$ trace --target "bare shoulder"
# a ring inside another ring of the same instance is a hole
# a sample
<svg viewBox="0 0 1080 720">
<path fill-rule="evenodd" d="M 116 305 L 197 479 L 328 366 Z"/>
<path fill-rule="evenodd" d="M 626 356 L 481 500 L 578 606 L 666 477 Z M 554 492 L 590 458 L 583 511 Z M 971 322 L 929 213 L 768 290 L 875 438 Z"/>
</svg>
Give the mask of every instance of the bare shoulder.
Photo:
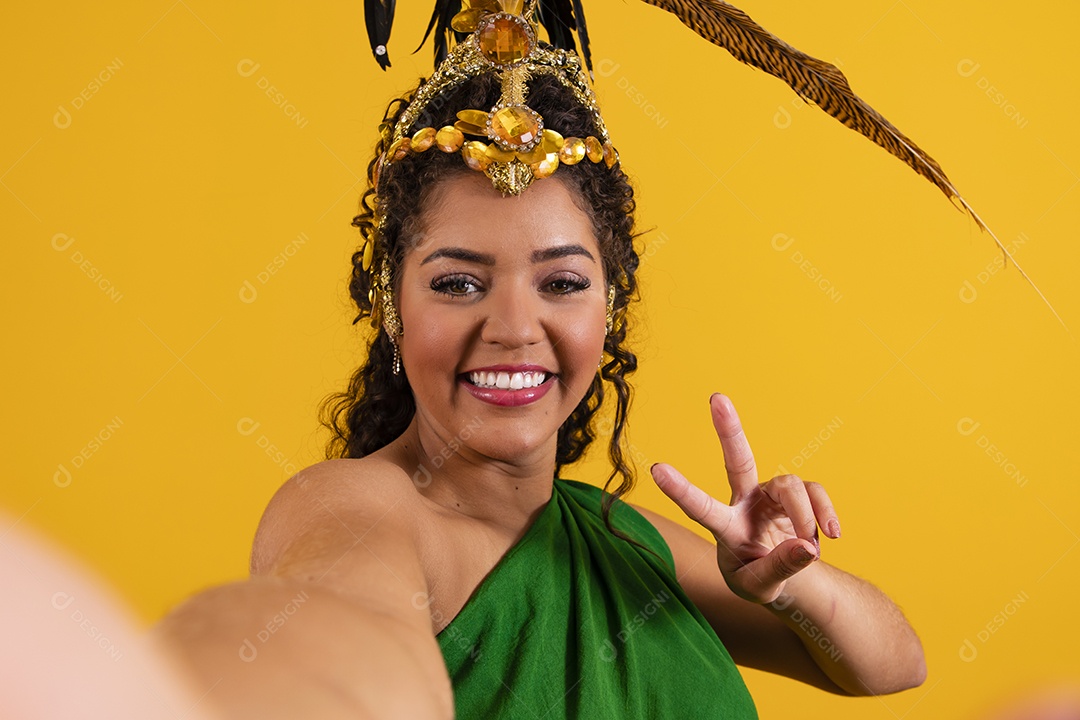
<svg viewBox="0 0 1080 720">
<path fill-rule="evenodd" d="M 251 559 L 251 573 L 255 575 L 270 572 L 299 538 L 316 534 L 328 526 L 345 526 L 353 532 L 363 532 L 415 497 L 414 487 L 405 473 L 396 465 L 377 456 L 353 459 L 335 459 L 319 462 L 293 475 L 277 490 L 264 511 L 254 538 Z"/>
</svg>

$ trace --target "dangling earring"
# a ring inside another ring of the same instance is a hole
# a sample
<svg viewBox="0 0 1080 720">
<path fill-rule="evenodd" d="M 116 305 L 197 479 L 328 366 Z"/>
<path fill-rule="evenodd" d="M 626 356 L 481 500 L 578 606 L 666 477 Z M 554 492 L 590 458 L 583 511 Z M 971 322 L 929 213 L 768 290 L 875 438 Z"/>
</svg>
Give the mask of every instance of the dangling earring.
<svg viewBox="0 0 1080 720">
<path fill-rule="evenodd" d="M 615 286 L 613 283 L 609 290 L 607 304 L 606 329 L 606 335 L 611 335 L 614 329 L 614 305 L 616 290 Z"/>
<path fill-rule="evenodd" d="M 403 327 L 394 302 L 389 267 L 384 257 L 380 263 L 380 270 L 378 287 L 379 301 L 384 330 L 385 330 L 393 345 L 394 351 L 393 375 L 401 375 L 401 359 L 398 339 L 403 333 Z"/>
</svg>

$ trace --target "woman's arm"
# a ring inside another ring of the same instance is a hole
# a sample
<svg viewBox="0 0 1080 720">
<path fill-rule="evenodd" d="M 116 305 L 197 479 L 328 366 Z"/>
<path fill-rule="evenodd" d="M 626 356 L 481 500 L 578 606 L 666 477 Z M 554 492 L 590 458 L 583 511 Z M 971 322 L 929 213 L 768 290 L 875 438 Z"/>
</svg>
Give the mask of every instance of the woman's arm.
<svg viewBox="0 0 1080 720">
<path fill-rule="evenodd" d="M 386 477 L 370 463 L 357 478 L 358 465 L 332 461 L 313 466 L 290 479 L 269 504 L 256 537 L 250 580 L 214 588 L 191 598 L 167 616 L 157 629 L 161 641 L 187 666 L 201 688 L 227 718 L 452 718 L 454 713 L 451 683 L 425 605 L 412 600 L 428 588 L 409 525 L 397 509 L 410 480 Z"/>
<path fill-rule="evenodd" d="M 658 486 L 690 517 L 712 533 L 716 546 L 683 529 L 696 543 L 673 531 L 685 571 L 676 570 L 688 593 L 720 634 L 726 633 L 736 647 L 748 649 L 752 666 L 775 665 L 784 673 L 828 689 L 831 684 L 845 693 L 862 695 L 894 692 L 919 685 L 926 679 L 926 669 L 921 644 L 897 607 L 871 584 L 820 562 L 819 526 L 830 539 L 840 538 L 839 520 L 824 486 L 786 474 L 759 484 L 754 457 L 731 401 L 717 392 L 710 400 L 713 423 L 720 441 L 732 494 L 729 506 L 689 482 L 672 466 L 658 463 L 650 469 Z M 789 651 L 792 636 L 802 648 Z M 805 666 L 810 657 L 812 669 Z"/>
<path fill-rule="evenodd" d="M 648 509 L 632 505 L 656 527 L 672 550 L 677 578 L 686 592 L 714 629 L 737 664 L 792 678 L 841 695 L 868 695 L 895 692 L 920 685 L 927 676 L 920 640 L 895 604 L 871 584 L 819 560 L 791 577 L 783 593 L 770 603 L 760 604 L 739 598 L 729 589 L 717 565 L 717 546 L 675 522 Z"/>
<path fill-rule="evenodd" d="M 868 582 L 818 560 L 791 577 L 780 597 L 764 606 L 797 635 L 817 665 L 838 685 L 854 695 L 871 695 L 891 693 L 919 686 L 926 680 L 927 671 L 921 642 L 901 611 L 885 594 Z"/>
</svg>

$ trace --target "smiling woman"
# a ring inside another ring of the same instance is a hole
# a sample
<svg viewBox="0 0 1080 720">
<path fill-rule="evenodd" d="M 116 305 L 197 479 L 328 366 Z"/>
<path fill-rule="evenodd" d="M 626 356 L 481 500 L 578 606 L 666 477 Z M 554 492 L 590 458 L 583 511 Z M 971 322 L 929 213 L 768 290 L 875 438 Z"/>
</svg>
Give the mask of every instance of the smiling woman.
<svg viewBox="0 0 1080 720">
<path fill-rule="evenodd" d="M 830 539 L 840 538 L 839 518 L 824 487 L 787 474 L 759 484 L 754 458 L 730 399 L 717 393 L 709 402 L 733 495 L 729 506 L 709 496 L 667 465 L 653 465 L 654 482 L 691 518 L 713 533 L 715 544 L 650 511 L 621 502 L 635 484 L 624 435 L 637 359 L 628 348 L 628 306 L 637 293 L 633 193 L 576 56 L 538 42 L 522 3 L 485 1 L 457 16 L 454 29 L 471 32 L 426 81 L 388 107 L 356 225 L 364 241 L 352 259 L 351 297 L 373 330 L 365 358 L 345 390 L 326 399 L 322 418 L 332 432 L 325 461 L 296 474 L 279 490 L 265 511 L 252 549 L 251 582 L 218 588 L 189 600 L 162 622 L 161 634 L 230 717 L 332 716 L 337 717 L 757 718 L 757 711 L 736 664 L 771 671 L 841 695 L 893 693 L 924 682 L 922 645 L 898 608 L 872 585 L 820 561 L 819 526 Z M 603 488 L 561 477 L 597 438 L 606 441 L 611 469 Z M 610 426 L 594 422 L 611 390 L 615 405 Z"/>
</svg>

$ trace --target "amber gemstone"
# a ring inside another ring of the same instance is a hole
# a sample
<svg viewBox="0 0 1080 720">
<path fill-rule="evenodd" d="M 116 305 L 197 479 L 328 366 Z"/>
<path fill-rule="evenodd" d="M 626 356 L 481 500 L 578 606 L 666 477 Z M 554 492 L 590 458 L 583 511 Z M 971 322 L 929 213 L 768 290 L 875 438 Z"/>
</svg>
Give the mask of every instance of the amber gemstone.
<svg viewBox="0 0 1080 720">
<path fill-rule="evenodd" d="M 470 141 L 463 146 L 461 152 L 467 166 L 474 170 L 481 171 L 486 170 L 491 161 L 486 154 L 487 147 L 484 143 L 477 141 Z"/>
<path fill-rule="evenodd" d="M 540 143 L 538 145 L 527 151 L 518 151 L 516 157 L 523 163 L 527 165 L 531 165 L 538 162 L 544 158 L 547 153 Z"/>
<path fill-rule="evenodd" d="M 502 149 L 493 143 L 486 147 L 486 156 L 493 162 L 509 162 L 516 157 L 515 151 Z"/>
<path fill-rule="evenodd" d="M 403 137 L 393 143 L 387 151 L 387 155 L 394 161 L 400 160 L 406 156 L 411 147 L 411 139 L 407 137 Z"/>
<path fill-rule="evenodd" d="M 530 146 L 536 142 L 541 131 L 541 124 L 539 115 L 529 108 L 520 105 L 500 108 L 491 114 L 491 129 L 497 141 L 504 145 L 512 147 Z"/>
<path fill-rule="evenodd" d="M 386 160 L 385 152 L 379 159 L 374 168 L 372 176 L 372 187 L 377 189 L 380 175 Z"/>
<path fill-rule="evenodd" d="M 519 61 L 528 55 L 531 49 L 531 42 L 525 21 L 514 17 L 501 15 L 490 18 L 480 26 L 479 45 L 482 54 L 491 62 L 497 65 L 506 65 Z"/>
<path fill-rule="evenodd" d="M 590 136 L 585 139 L 585 144 L 586 154 L 591 162 L 598 163 L 603 159 L 603 149 L 602 145 L 598 139 L 592 136 Z"/>
<path fill-rule="evenodd" d="M 559 165 L 559 158 L 557 153 L 548 153 L 538 162 L 529 165 L 535 178 L 544 178 L 553 174 L 557 169 Z"/>
<path fill-rule="evenodd" d="M 373 255 L 373 244 L 370 240 L 365 243 L 363 250 L 362 263 L 362 267 L 364 271 L 368 271 L 370 269 Z"/>
<path fill-rule="evenodd" d="M 451 21 L 451 26 L 455 31 L 465 33 L 474 32 L 481 17 L 485 11 L 481 9 L 472 8 L 463 10 L 455 15 Z"/>
<path fill-rule="evenodd" d="M 456 117 L 460 120 L 483 129 L 487 124 L 488 112 L 480 110 L 470 109 L 466 109 L 457 112 Z"/>
<path fill-rule="evenodd" d="M 603 144 L 603 158 L 607 167 L 610 168 L 618 161 L 618 155 L 612 143 L 610 141 Z"/>
<path fill-rule="evenodd" d="M 542 133 L 540 145 L 549 153 L 557 153 L 564 143 L 564 139 L 561 134 L 549 129 L 545 128 Z"/>
<path fill-rule="evenodd" d="M 563 164 L 572 165 L 576 164 L 584 158 L 586 153 L 585 142 L 579 138 L 575 137 L 570 137 L 565 139 L 561 149 L 559 151 L 559 159 Z"/>
<path fill-rule="evenodd" d="M 437 132 L 435 128 L 427 127 L 416 132 L 412 137 L 412 149 L 416 152 L 423 152 L 429 149 L 434 143 Z"/>
<path fill-rule="evenodd" d="M 452 126 L 444 126 L 436 133 L 435 140 L 436 145 L 444 152 L 455 152 L 461 148 L 464 141 L 464 136 L 461 131 Z"/>
<path fill-rule="evenodd" d="M 487 131 L 485 125 L 477 126 L 461 120 L 459 120 L 454 123 L 454 127 L 461 131 L 464 135 L 473 135 L 483 137 L 487 135 Z"/>
</svg>

